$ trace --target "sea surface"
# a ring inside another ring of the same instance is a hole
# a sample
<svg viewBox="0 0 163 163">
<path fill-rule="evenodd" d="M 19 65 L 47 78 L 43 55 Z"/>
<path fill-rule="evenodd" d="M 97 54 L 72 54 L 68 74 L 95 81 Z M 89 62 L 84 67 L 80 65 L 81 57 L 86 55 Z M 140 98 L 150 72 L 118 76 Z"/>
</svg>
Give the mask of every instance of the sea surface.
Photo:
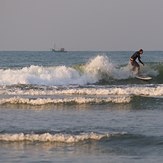
<svg viewBox="0 0 163 163">
<path fill-rule="evenodd" d="M 24 51 L 1 51 L 0 54 L 0 151 L 0 162 L 5 163 L 68 163 L 149 163 L 159 163 L 163 162 L 163 51 L 145 51 L 141 58 L 145 65 L 141 67 L 141 74 L 153 77 L 151 81 L 145 81 L 135 78 L 135 74 L 131 70 L 129 59 L 133 52 L 126 51 L 102 52 L 85 51 L 81 52 L 76 51 L 63 53 L 62 52 Z"/>
</svg>

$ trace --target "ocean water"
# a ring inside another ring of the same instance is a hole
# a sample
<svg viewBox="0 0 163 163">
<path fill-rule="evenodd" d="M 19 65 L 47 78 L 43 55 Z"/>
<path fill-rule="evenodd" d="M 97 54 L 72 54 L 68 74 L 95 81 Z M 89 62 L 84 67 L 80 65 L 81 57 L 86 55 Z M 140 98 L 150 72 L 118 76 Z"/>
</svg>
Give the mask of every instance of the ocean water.
<svg viewBox="0 0 163 163">
<path fill-rule="evenodd" d="M 163 63 L 163 52 L 159 51 L 147 51 L 141 56 L 146 66 L 141 66 L 141 73 L 152 77 L 151 81 L 143 81 L 135 78 L 135 74 L 131 73 L 131 66 L 129 63 L 129 59 L 133 52 L 124 51 L 112 52 L 69 52 L 65 53 L 49 52 L 31 52 L 1 51 L 0 54 L 0 151 L 0 162 L 14 163 L 39 163 L 68 162 L 81 163 L 85 162 L 94 163 L 128 163 L 133 162 L 146 163 L 163 162 Z"/>
</svg>

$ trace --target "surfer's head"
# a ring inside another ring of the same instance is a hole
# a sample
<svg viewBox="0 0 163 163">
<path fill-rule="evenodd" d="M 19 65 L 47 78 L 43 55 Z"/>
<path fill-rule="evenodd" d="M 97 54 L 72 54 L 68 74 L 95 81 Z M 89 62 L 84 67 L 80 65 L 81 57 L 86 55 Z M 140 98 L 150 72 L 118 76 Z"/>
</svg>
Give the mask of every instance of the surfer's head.
<svg viewBox="0 0 163 163">
<path fill-rule="evenodd" d="M 141 54 L 143 54 L 143 49 L 140 49 L 139 52 Z"/>
</svg>

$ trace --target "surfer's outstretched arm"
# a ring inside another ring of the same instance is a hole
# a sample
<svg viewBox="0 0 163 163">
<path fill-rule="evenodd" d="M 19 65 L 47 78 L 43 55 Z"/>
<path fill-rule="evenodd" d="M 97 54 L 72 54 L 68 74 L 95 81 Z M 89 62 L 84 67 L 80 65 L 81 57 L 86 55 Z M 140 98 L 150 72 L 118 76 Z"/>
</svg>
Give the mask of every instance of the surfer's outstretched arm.
<svg viewBox="0 0 163 163">
<path fill-rule="evenodd" d="M 140 63 L 144 66 L 144 64 L 141 60 L 139 55 L 138 59 Z"/>
</svg>

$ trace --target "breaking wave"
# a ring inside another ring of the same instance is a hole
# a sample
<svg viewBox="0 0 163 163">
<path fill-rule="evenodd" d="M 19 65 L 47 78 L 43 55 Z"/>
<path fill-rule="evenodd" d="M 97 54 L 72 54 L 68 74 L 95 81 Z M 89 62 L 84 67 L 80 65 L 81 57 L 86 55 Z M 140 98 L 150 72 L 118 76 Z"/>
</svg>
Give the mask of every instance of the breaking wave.
<svg viewBox="0 0 163 163">
<path fill-rule="evenodd" d="M 47 98 L 43 99 L 41 98 L 35 99 L 23 98 L 19 97 L 15 97 L 4 99 L 5 98 L 0 99 L 0 104 L 4 104 L 8 103 L 13 104 L 20 104 L 37 105 L 54 104 L 65 104 L 70 103 L 83 104 L 94 103 L 98 104 L 103 103 L 111 103 L 109 102 L 116 103 L 129 103 L 131 101 L 131 97 L 129 96 L 123 96 L 118 97 L 119 96 L 115 97 L 99 98 L 95 97 L 94 99 L 93 97 L 91 98 L 80 97 L 76 98 L 65 98 L 55 99 Z"/>
<path fill-rule="evenodd" d="M 26 67 L 19 69 L 0 69 L 0 85 L 26 84 L 48 85 L 81 85 L 97 83 L 102 80 L 104 80 L 108 81 L 112 79 L 117 80 L 132 78 L 134 77 L 133 73 L 130 70 L 130 65 L 123 66 L 119 66 L 115 65 L 110 61 L 108 57 L 100 55 L 98 55 L 87 63 L 83 65 L 79 65 L 71 67 L 61 66 L 51 67 L 35 66 L 31 65 L 30 67 Z M 155 76 L 159 75 L 157 70 L 153 70 L 150 66 L 147 65 L 142 68 L 142 72 L 147 75 Z"/>
<path fill-rule="evenodd" d="M 121 85 L 122 86 L 112 85 L 111 87 L 101 86 L 95 86 L 95 88 L 90 86 L 85 88 L 79 87 L 72 87 L 74 88 L 68 87 L 59 89 L 58 87 L 48 87 L 44 86 L 44 87 L 39 86 L 33 87 L 27 87 L 27 88 L 24 86 L 17 87 L 13 86 L 13 87 L 4 86 L 0 87 L 0 94 L 7 95 L 26 95 L 37 96 L 42 95 L 40 96 L 57 95 L 135 95 L 140 96 L 138 95 L 151 96 L 162 96 L 163 94 L 163 85 L 161 84 L 153 85 L 155 84 L 148 84 L 144 85 L 125 85 L 127 86 Z"/>
<path fill-rule="evenodd" d="M 48 133 L 40 134 L 26 134 L 22 133 L 16 134 L 0 134 L 0 141 L 15 142 L 29 141 L 36 142 L 52 142 L 69 143 L 76 143 L 81 141 L 94 140 L 98 140 L 96 141 L 106 138 L 108 138 L 114 135 L 124 134 L 126 133 L 115 133 L 101 134 L 90 132 L 92 133 L 83 133 L 78 135 L 62 134 L 52 134 Z"/>
</svg>

